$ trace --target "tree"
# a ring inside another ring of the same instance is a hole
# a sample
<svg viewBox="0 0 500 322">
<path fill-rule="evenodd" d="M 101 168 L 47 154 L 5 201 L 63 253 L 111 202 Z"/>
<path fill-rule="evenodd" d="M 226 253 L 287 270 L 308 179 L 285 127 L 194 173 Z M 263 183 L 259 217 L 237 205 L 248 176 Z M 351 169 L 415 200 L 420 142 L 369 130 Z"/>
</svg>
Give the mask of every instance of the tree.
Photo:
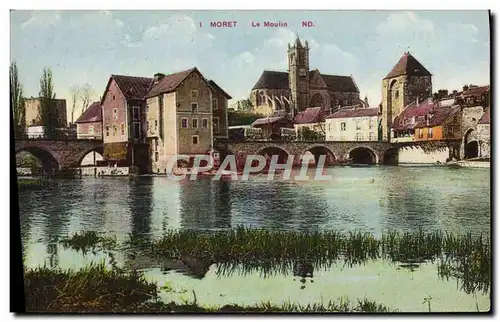
<svg viewBox="0 0 500 322">
<path fill-rule="evenodd" d="M 15 62 L 12 62 L 10 66 L 10 83 L 11 105 L 13 114 L 14 134 L 16 139 L 24 135 L 25 129 L 25 101 L 23 97 L 23 89 L 20 83 L 19 78 L 19 73 L 17 65 Z"/>
<path fill-rule="evenodd" d="M 246 99 L 238 100 L 238 101 L 233 104 L 232 103 L 233 108 L 239 111 L 247 112 L 251 112 L 253 110 L 253 106 L 251 101 L 250 98 L 248 98 Z"/>
<path fill-rule="evenodd" d="M 82 101 L 82 114 L 84 113 L 90 104 L 91 100 L 94 98 L 95 92 L 91 86 L 89 85 L 91 84 L 86 83 L 81 87 L 80 92 L 80 97 Z"/>
<path fill-rule="evenodd" d="M 54 99 L 56 95 L 54 92 L 54 88 L 52 80 L 52 72 L 50 68 L 44 68 L 40 82 L 40 105 L 42 125 L 44 126 L 44 136 L 47 138 L 55 138 L 57 135 L 58 114 L 57 112 Z"/>
<path fill-rule="evenodd" d="M 71 112 L 71 122 L 73 125 L 74 121 L 74 113 L 76 109 L 76 103 L 80 96 L 80 87 L 77 85 L 73 85 L 70 89 L 71 99 L 72 103 Z"/>
</svg>

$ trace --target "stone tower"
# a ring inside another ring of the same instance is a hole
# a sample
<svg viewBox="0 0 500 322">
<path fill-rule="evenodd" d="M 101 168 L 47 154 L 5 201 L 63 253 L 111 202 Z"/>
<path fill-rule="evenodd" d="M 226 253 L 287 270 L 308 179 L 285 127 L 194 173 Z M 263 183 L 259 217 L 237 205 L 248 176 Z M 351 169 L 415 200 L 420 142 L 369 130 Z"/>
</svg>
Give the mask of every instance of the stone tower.
<svg viewBox="0 0 500 322">
<path fill-rule="evenodd" d="M 289 81 L 289 87 L 291 91 L 291 111 L 293 116 L 298 112 L 303 111 L 308 107 L 309 97 L 309 49 L 307 41 L 303 47 L 298 36 L 292 47 L 289 43 L 288 46 Z"/>
<path fill-rule="evenodd" d="M 422 101 L 427 98 L 432 97 L 432 75 L 419 61 L 408 52 L 405 52 L 404 54 L 388 75 L 382 80 L 382 141 L 390 140 L 390 131 L 392 123 L 395 117 L 402 112 L 407 105 L 417 101 Z"/>
</svg>

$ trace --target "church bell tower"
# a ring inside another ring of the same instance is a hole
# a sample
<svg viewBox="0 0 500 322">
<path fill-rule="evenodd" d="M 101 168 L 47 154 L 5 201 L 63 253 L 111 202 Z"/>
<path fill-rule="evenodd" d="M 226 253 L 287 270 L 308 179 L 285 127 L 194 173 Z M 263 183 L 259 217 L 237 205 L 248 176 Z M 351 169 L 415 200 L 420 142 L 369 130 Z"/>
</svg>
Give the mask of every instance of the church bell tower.
<svg viewBox="0 0 500 322">
<path fill-rule="evenodd" d="M 291 108 L 292 116 L 301 111 L 303 111 L 309 106 L 309 48 L 306 40 L 304 47 L 301 43 L 298 37 L 293 45 L 288 44 L 289 83 L 289 87 L 291 92 Z"/>
</svg>

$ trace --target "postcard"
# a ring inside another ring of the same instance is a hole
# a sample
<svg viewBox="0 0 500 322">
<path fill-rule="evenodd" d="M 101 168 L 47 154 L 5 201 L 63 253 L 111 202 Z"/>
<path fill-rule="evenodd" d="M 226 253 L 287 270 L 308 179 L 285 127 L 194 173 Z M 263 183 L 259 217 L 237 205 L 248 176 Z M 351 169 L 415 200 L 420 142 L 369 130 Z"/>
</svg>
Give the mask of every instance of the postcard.
<svg viewBox="0 0 500 322">
<path fill-rule="evenodd" d="M 18 201 L 10 222 L 19 224 L 19 271 L 10 271 L 25 293 L 21 311 L 40 313 L 207 313 L 230 312 L 396 313 L 491 312 L 491 270 L 490 11 L 303 11 L 33 10 L 12 10 L 10 16 L 10 83 L 12 140 Z"/>
</svg>

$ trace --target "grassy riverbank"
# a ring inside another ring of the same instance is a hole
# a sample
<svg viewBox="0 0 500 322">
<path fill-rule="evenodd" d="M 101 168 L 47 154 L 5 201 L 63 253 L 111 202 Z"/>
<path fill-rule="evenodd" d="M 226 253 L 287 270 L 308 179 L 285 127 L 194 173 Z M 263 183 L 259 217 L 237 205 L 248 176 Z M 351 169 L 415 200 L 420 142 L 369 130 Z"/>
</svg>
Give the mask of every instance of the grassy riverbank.
<svg viewBox="0 0 500 322">
<path fill-rule="evenodd" d="M 217 307 L 207 307 L 198 305 L 194 291 L 194 300 L 180 304 L 175 302 L 165 303 L 159 299 L 159 290 L 157 284 L 147 281 L 140 272 L 134 271 L 126 273 L 106 268 L 103 264 L 91 265 L 79 271 L 42 268 L 26 270 L 24 280 L 26 300 L 26 311 L 31 312 L 130 312 L 145 313 L 187 313 L 204 312 L 208 313 L 221 312 L 260 312 L 264 313 L 277 312 L 387 312 L 392 311 L 383 305 L 365 299 L 352 303 L 346 299 L 331 300 L 325 303 L 316 303 L 305 305 L 288 302 L 281 305 L 274 305 L 266 301 L 254 306 L 242 306 L 234 304 Z"/>
<path fill-rule="evenodd" d="M 201 279 L 213 263 L 216 267 L 218 275 L 225 276 L 235 273 L 244 274 L 257 271 L 264 275 L 282 274 L 287 275 L 291 273 L 298 276 L 312 274 L 314 269 L 322 268 L 327 269 L 338 261 L 350 266 L 362 264 L 370 260 L 389 260 L 402 267 L 413 269 L 425 262 L 437 262 L 437 274 L 443 278 L 455 278 L 460 281 L 462 290 L 469 294 L 476 292 L 489 293 L 491 281 L 491 244 L 489 236 L 466 234 L 460 235 L 440 232 L 426 233 L 422 231 L 400 233 L 393 231 L 384 232 L 379 239 L 371 234 L 358 232 L 343 233 L 330 231 L 314 232 L 273 231 L 269 230 L 245 228 L 238 228 L 232 230 L 205 232 L 193 230 L 167 231 L 161 239 L 149 241 L 139 238 L 131 238 L 121 247 L 133 253 L 139 252 L 148 258 L 175 259 L 187 263 L 190 275 Z M 91 249 L 104 250 L 116 247 L 116 240 L 109 237 L 103 237 L 93 231 L 80 234 L 76 234 L 62 241 L 63 245 L 79 250 Z"/>
</svg>

